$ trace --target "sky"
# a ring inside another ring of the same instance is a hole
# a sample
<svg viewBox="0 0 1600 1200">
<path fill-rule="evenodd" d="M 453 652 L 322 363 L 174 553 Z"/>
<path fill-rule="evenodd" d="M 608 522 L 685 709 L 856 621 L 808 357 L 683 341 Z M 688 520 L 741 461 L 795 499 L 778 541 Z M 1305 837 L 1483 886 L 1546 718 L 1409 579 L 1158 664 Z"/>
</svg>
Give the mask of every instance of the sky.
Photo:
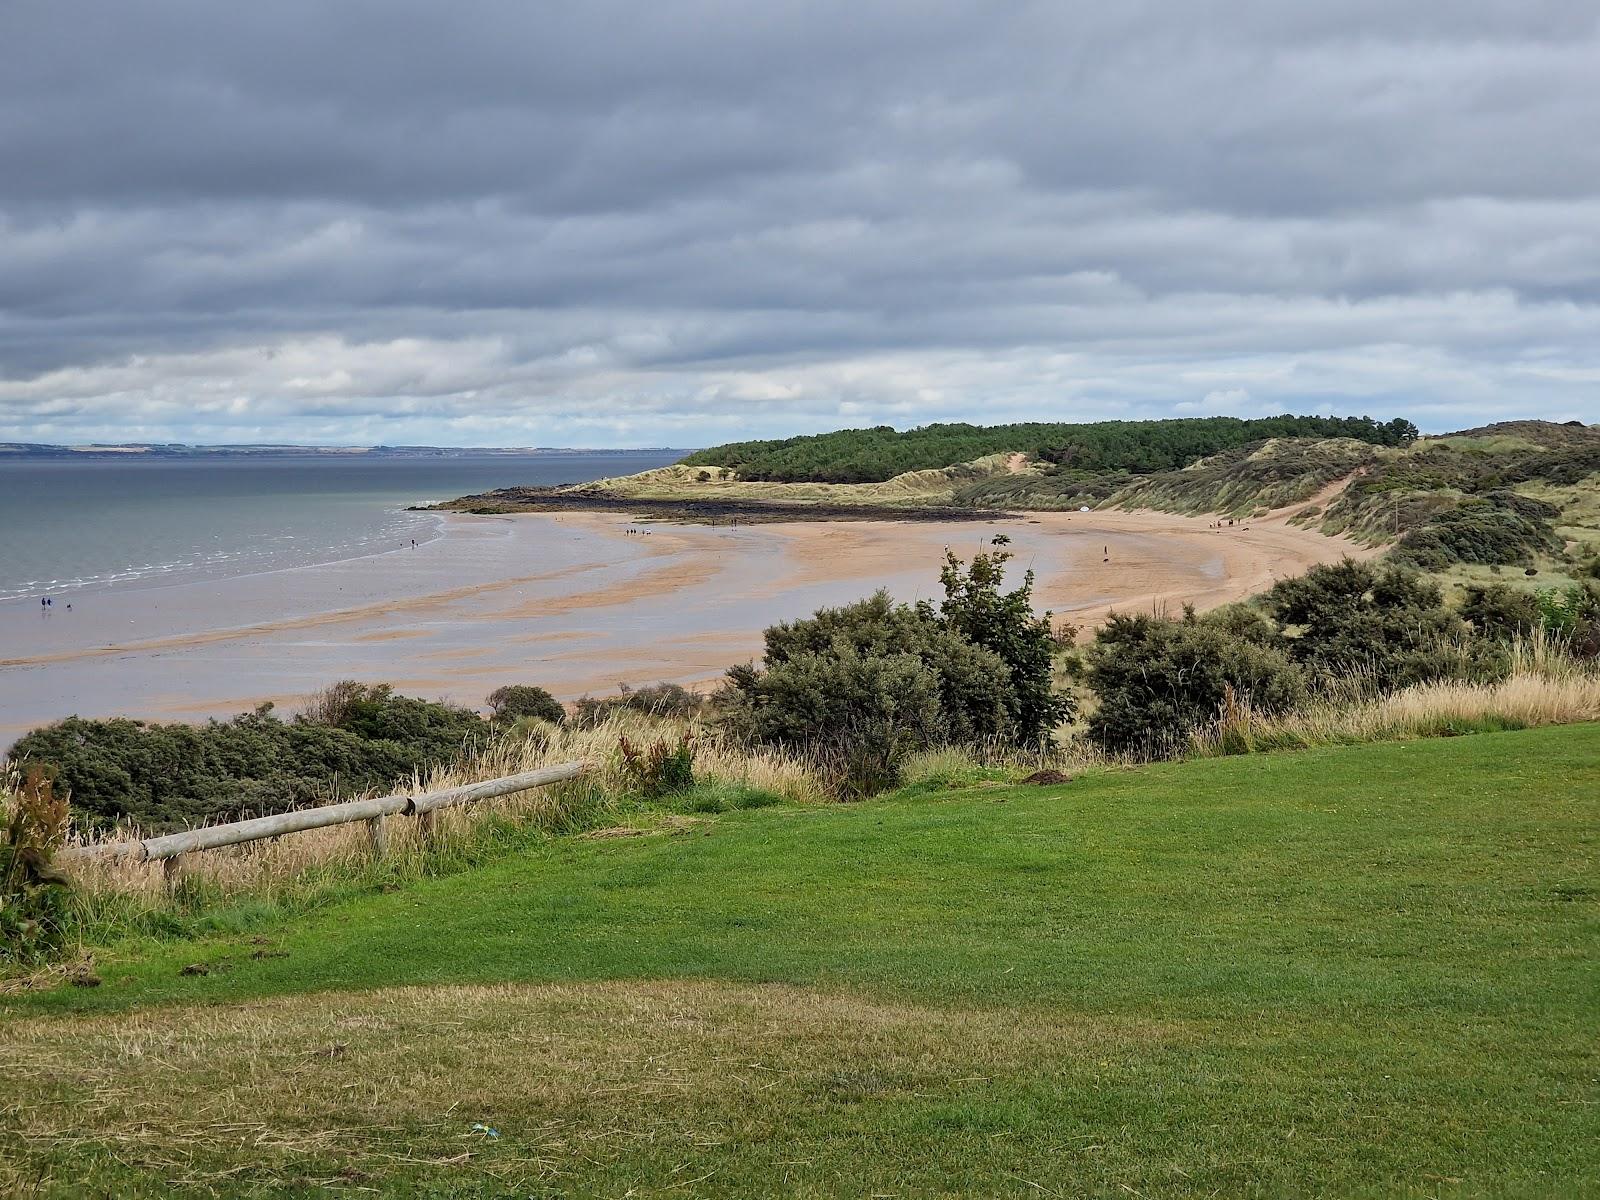
<svg viewBox="0 0 1600 1200">
<path fill-rule="evenodd" d="M 1600 7 L 1591 0 L 1172 0 L 1106 4 L 762 0 L 762 4 L 307 0 L 255 4 L 0 2 L 0 440 L 683 446 L 868 425 L 1306 413 L 1407 416 L 1431 432 L 1523 417 L 1600 422 Z"/>
</svg>

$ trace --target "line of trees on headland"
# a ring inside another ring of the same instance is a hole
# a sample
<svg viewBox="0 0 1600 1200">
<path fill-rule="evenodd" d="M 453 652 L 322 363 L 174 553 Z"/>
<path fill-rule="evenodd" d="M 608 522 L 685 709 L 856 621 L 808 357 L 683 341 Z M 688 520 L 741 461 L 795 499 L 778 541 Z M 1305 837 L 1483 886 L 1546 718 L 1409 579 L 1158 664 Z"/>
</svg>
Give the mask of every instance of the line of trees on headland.
<svg viewBox="0 0 1600 1200">
<path fill-rule="evenodd" d="M 887 426 L 773 440 L 732 443 L 696 452 L 683 460 L 686 465 L 730 467 L 744 479 L 783 482 L 877 483 L 908 471 L 947 467 L 997 453 L 1023 452 L 1074 471 L 1126 471 L 1140 474 L 1180 468 L 1222 450 L 1271 438 L 1350 438 L 1377 445 L 1404 446 L 1415 440 L 1419 432 L 1412 422 L 1398 418 L 1383 423 L 1368 417 L 1281 416 L 1253 419 L 1222 417 L 1082 423 L 1022 423 L 984 427 L 965 423 L 933 424 L 901 432 Z"/>
</svg>

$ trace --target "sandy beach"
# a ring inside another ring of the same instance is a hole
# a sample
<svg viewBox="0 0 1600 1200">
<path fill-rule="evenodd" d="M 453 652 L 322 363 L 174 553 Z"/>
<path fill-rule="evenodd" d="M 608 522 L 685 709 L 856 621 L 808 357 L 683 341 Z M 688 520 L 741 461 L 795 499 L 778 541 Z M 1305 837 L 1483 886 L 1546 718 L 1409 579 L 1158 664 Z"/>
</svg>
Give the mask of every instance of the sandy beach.
<svg viewBox="0 0 1600 1200">
<path fill-rule="evenodd" d="M 1010 536 L 1018 567 L 1036 571 L 1039 606 L 1076 625 L 1092 625 L 1110 611 L 1209 607 L 1251 594 L 1314 563 L 1367 553 L 1356 545 L 1289 526 L 1283 514 L 1217 529 L 1212 520 L 1154 513 L 1090 512 L 947 524 L 881 522 L 793 523 L 722 527 L 642 523 L 622 515 L 443 516 L 443 536 L 409 549 L 340 562 L 160 588 L 80 594 L 71 612 L 24 601 L 0 607 L 0 744 L 43 722 L 72 714 L 186 720 L 231 714 L 266 700 L 288 705 L 339 677 L 391 682 L 404 691 L 476 706 L 495 685 L 535 682 L 566 698 L 659 680 L 709 686 L 728 665 L 758 655 L 763 627 L 886 587 L 901 599 L 935 598 L 943 547 L 968 555 L 998 531 Z"/>
</svg>

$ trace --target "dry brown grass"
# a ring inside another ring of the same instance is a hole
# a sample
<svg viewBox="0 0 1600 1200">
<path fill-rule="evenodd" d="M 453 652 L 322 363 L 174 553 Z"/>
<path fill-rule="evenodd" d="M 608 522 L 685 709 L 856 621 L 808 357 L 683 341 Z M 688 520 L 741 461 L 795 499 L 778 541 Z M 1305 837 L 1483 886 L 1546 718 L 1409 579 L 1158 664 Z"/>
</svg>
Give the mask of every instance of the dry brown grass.
<svg viewBox="0 0 1600 1200">
<path fill-rule="evenodd" d="M 381 1188 L 388 1174 L 470 1173 L 486 1186 L 526 1188 L 590 1163 L 643 1154 L 687 1160 L 720 1144 L 773 1137 L 795 1113 L 816 1104 L 961 1094 L 999 1074 L 1024 1074 L 1045 1057 L 1091 1063 L 1195 1036 L 1181 1024 L 1133 1018 L 1048 1017 L 1014 1010 L 960 1011 L 872 1002 L 856 995 L 789 986 L 677 981 L 414 988 L 276 998 L 225 1008 L 172 1006 L 112 1016 L 14 1018 L 0 1032 L 0 1077 L 9 1081 L 0 1123 L 9 1128 L 14 1172 L 41 1155 L 103 1148 L 123 1164 L 191 1188 L 289 1180 Z M 501 1131 L 491 1142 L 475 1124 Z"/>
<path fill-rule="evenodd" d="M 1325 700 L 1284 716 L 1267 716 L 1253 712 L 1247 704 L 1233 705 L 1224 712 L 1216 725 L 1192 737 L 1191 751 L 1201 757 L 1336 744 L 1346 744 L 1575 723 L 1600 719 L 1600 671 L 1565 657 L 1542 639 L 1515 647 L 1512 673 L 1495 683 L 1441 682 L 1418 685 L 1379 697 L 1355 700 Z"/>
</svg>

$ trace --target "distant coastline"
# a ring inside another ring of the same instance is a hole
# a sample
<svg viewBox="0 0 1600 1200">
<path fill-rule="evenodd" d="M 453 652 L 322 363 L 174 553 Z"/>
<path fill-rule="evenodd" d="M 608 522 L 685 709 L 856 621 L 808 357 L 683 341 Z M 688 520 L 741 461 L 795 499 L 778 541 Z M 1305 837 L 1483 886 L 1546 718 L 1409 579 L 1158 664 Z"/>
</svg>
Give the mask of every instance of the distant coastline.
<svg viewBox="0 0 1600 1200">
<path fill-rule="evenodd" d="M 268 444 L 195 445 L 178 443 L 141 443 L 65 445 L 42 443 L 0 442 L 0 461 L 35 459 L 137 459 L 320 457 L 403 458 L 440 458 L 527 457 L 604 454 L 651 456 L 691 453 L 688 449 L 664 447 L 636 447 L 620 449 L 573 447 L 509 447 L 369 446 L 311 446 Z"/>
</svg>

